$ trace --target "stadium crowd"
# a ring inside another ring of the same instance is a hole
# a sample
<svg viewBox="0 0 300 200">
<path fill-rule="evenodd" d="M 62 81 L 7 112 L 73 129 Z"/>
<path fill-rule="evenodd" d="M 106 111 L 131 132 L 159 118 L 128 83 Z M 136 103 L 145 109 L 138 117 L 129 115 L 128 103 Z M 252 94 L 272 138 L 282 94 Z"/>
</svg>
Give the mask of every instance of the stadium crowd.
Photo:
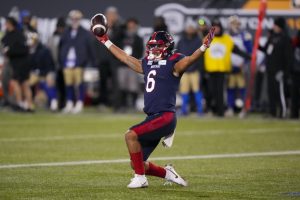
<svg viewBox="0 0 300 200">
<path fill-rule="evenodd" d="M 24 10 L 17 15 L 9 15 L 5 21 L 5 27 L 1 28 L 1 91 L 0 95 L 2 108 L 8 107 L 17 112 L 34 113 L 36 107 L 43 106 L 54 112 L 72 113 L 76 114 L 82 112 L 84 106 L 89 104 L 112 108 L 114 112 L 121 112 L 135 111 L 140 107 L 139 102 L 142 97 L 143 79 L 114 58 L 103 45 L 99 44 L 89 31 L 82 27 L 83 12 L 76 10 L 70 11 L 66 19 L 62 17 L 57 19 L 56 29 L 46 43 L 40 41 L 36 20 L 29 11 Z M 190 19 L 186 21 L 184 30 L 176 46 L 177 51 L 188 56 L 199 47 L 210 26 L 216 26 L 215 37 L 210 47 L 202 58 L 188 69 L 182 77 L 178 94 L 178 114 L 185 116 L 192 112 L 196 112 L 200 116 L 206 115 L 227 116 L 237 115 L 243 119 L 246 112 L 244 107 L 250 71 L 250 64 L 253 42 L 253 36 L 241 27 L 241 23 L 238 16 L 230 16 L 226 30 L 218 19 L 207 20 L 202 18 L 195 20 Z M 296 35 L 289 36 L 287 25 L 284 18 L 275 18 L 273 29 L 269 30 L 265 44 L 261 45 L 258 53 L 254 89 L 250 111 L 266 113 L 268 116 L 282 118 L 299 118 L 300 96 L 300 29 Z M 105 13 L 108 23 L 108 34 L 112 42 L 129 54 L 137 58 L 142 58 L 145 52 L 143 38 L 138 34 L 139 22 L 136 18 L 130 18 L 124 21 L 119 14 L 116 7 L 108 7 Z M 98 95 L 91 95 L 84 80 L 85 69 L 91 66 L 99 70 L 99 79 L 96 87 Z M 168 30 L 163 17 L 154 17 L 153 31 Z"/>
</svg>

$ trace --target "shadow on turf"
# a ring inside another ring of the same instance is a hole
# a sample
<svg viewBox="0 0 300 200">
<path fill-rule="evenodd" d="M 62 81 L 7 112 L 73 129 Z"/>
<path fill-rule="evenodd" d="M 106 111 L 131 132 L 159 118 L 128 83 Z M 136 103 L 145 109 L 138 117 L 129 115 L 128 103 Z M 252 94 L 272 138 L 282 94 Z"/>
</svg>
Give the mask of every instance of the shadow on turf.
<svg viewBox="0 0 300 200">
<path fill-rule="evenodd" d="M 296 197 L 300 197 L 300 192 L 286 192 L 288 193 L 283 193 L 284 196 Z"/>
<path fill-rule="evenodd" d="M 181 190 L 175 189 L 162 189 L 159 191 L 164 192 L 170 192 L 173 196 L 175 193 L 178 198 L 179 196 L 186 197 L 192 197 L 205 198 L 209 198 L 211 197 L 205 194 L 200 194 L 200 192 L 190 191 Z"/>
</svg>

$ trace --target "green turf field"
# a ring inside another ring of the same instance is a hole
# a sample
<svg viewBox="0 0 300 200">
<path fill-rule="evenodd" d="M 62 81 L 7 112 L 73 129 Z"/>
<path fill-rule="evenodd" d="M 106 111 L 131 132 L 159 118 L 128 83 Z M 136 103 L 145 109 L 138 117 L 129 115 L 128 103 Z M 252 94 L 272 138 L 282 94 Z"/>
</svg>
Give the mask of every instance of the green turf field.
<svg viewBox="0 0 300 200">
<path fill-rule="evenodd" d="M 174 146 L 170 149 L 165 149 L 160 145 L 150 158 L 159 159 L 158 164 L 174 163 L 177 171 L 188 180 L 189 186 L 184 188 L 176 185 L 163 185 L 165 180 L 149 177 L 149 187 L 145 189 L 130 190 L 126 187 L 133 175 L 128 163 L 122 159 L 128 159 L 123 134 L 130 126 L 142 120 L 145 115 L 139 114 L 118 115 L 95 113 L 85 113 L 77 116 L 46 113 L 38 113 L 31 115 L 25 115 L 4 112 L 0 114 L 0 200 L 19 199 L 106 199 L 110 200 L 123 199 L 127 200 L 138 199 L 164 200 L 189 199 L 300 199 L 300 121 L 284 121 L 265 119 L 259 116 L 253 116 L 243 120 L 235 118 L 229 119 L 201 118 L 191 117 L 178 119 L 178 123 Z M 288 155 L 259 156 L 265 152 L 285 153 Z M 113 160 L 117 163 L 94 164 L 94 161 Z M 28 167 L 28 164 L 45 163 L 45 166 Z M 234 155 L 249 155 L 239 153 L 254 153 L 248 157 L 234 157 Z M 195 159 L 186 159 L 186 156 L 196 156 Z M 59 166 L 48 166 L 59 162 Z M 74 161 L 73 165 L 65 165 Z M 92 161 L 89 165 L 85 161 Z M 80 165 L 77 161 L 83 161 Z"/>
</svg>

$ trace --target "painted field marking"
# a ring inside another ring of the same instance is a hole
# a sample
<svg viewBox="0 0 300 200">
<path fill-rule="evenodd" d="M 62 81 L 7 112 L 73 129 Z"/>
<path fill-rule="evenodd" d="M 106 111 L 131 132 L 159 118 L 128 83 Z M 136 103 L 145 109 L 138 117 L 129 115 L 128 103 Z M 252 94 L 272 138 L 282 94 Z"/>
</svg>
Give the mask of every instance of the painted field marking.
<svg viewBox="0 0 300 200">
<path fill-rule="evenodd" d="M 207 159 L 232 158 L 254 157 L 278 156 L 300 155 L 300 150 L 295 150 L 291 151 L 285 151 L 263 152 L 244 153 L 224 154 L 220 154 L 198 155 L 181 156 L 165 157 L 155 157 L 149 160 L 156 161 L 181 160 L 186 160 Z M 89 165 L 96 164 L 103 164 L 124 163 L 129 163 L 129 159 L 117 159 L 113 160 L 91 160 L 81 161 L 59 162 L 42 163 L 22 164 L 16 164 L 0 165 L 0 169 L 9 169 L 20 168 L 41 167 L 45 167 L 66 166 Z"/>
<path fill-rule="evenodd" d="M 0 142 L 26 142 L 45 141 L 49 141 L 68 140 L 79 140 L 86 139 L 105 138 L 116 138 L 120 137 L 120 135 L 114 134 L 82 134 L 78 135 L 62 136 L 55 136 L 37 137 L 25 137 L 15 138 L 17 137 L 11 138 L 2 138 L 1 137 Z"/>
<path fill-rule="evenodd" d="M 69 140 L 79 140 L 86 139 L 107 138 L 120 138 L 124 136 L 121 132 L 120 134 L 112 133 L 102 134 L 104 133 L 100 134 L 81 134 L 77 135 L 61 136 L 57 136 L 35 137 L 23 137 L 15 138 L 17 137 L 5 138 L 0 138 L 0 143 L 3 142 L 25 142 L 44 141 L 48 141 Z M 232 133 L 259 134 L 278 132 L 286 132 L 287 130 L 282 128 L 259 128 L 255 129 L 248 129 L 244 130 L 242 129 L 224 130 L 212 130 L 190 131 L 178 131 L 178 136 L 184 136 L 205 135 L 216 135 Z M 288 129 L 289 132 L 299 132 L 300 128 L 290 128 L 292 129 Z"/>
</svg>

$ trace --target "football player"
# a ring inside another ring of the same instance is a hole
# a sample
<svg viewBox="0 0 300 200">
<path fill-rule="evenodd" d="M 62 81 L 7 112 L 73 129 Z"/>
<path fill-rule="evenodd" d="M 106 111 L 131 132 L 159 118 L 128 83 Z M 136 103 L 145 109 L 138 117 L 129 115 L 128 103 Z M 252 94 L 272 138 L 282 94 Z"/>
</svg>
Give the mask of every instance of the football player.
<svg viewBox="0 0 300 200">
<path fill-rule="evenodd" d="M 228 109 L 225 114 L 228 116 L 233 116 L 234 112 L 234 107 L 242 108 L 244 103 L 245 95 L 246 92 L 245 87 L 246 87 L 245 72 L 244 72 L 247 65 L 248 60 L 237 54 L 232 53 L 231 57 L 232 69 L 231 73 L 229 74 L 228 81 L 227 97 Z M 235 44 L 240 50 L 249 54 L 250 55 L 252 51 L 252 38 L 251 34 L 241 28 L 241 21 L 237 15 L 229 16 L 229 34 L 232 38 Z M 245 114 L 244 110 L 241 110 L 238 116 L 242 118 Z"/>
<path fill-rule="evenodd" d="M 175 110 L 176 92 L 178 89 L 181 77 L 185 70 L 199 58 L 209 46 L 214 36 L 214 27 L 206 37 L 202 46 L 195 51 L 191 56 L 185 56 L 174 51 L 174 41 L 171 35 L 165 31 L 154 32 L 147 43 L 146 48 L 147 55 L 141 60 L 135 58 L 126 54 L 126 53 L 111 42 L 106 34 L 100 37 L 95 35 L 98 41 L 105 45 L 110 52 L 118 59 L 136 72 L 144 75 L 145 86 L 144 97 L 144 111 L 147 115 L 146 119 L 142 122 L 129 128 L 125 135 L 125 138 L 131 161 L 131 165 L 134 170 L 135 174 L 127 188 L 140 188 L 149 186 L 145 175 L 160 177 L 183 186 L 187 186 L 187 182 L 179 176 L 170 164 L 163 168 L 154 164 L 154 163 L 147 161 L 150 155 L 163 137 L 167 137 L 173 134 L 176 126 L 176 117 Z"/>
<path fill-rule="evenodd" d="M 40 41 L 38 34 L 33 32 L 27 33 L 27 43 L 30 49 L 30 59 L 32 68 L 29 80 L 31 87 L 39 86 L 40 89 L 44 90 L 47 96 L 51 111 L 57 111 L 58 106 L 55 82 L 55 65 L 50 50 L 44 45 Z"/>
</svg>

